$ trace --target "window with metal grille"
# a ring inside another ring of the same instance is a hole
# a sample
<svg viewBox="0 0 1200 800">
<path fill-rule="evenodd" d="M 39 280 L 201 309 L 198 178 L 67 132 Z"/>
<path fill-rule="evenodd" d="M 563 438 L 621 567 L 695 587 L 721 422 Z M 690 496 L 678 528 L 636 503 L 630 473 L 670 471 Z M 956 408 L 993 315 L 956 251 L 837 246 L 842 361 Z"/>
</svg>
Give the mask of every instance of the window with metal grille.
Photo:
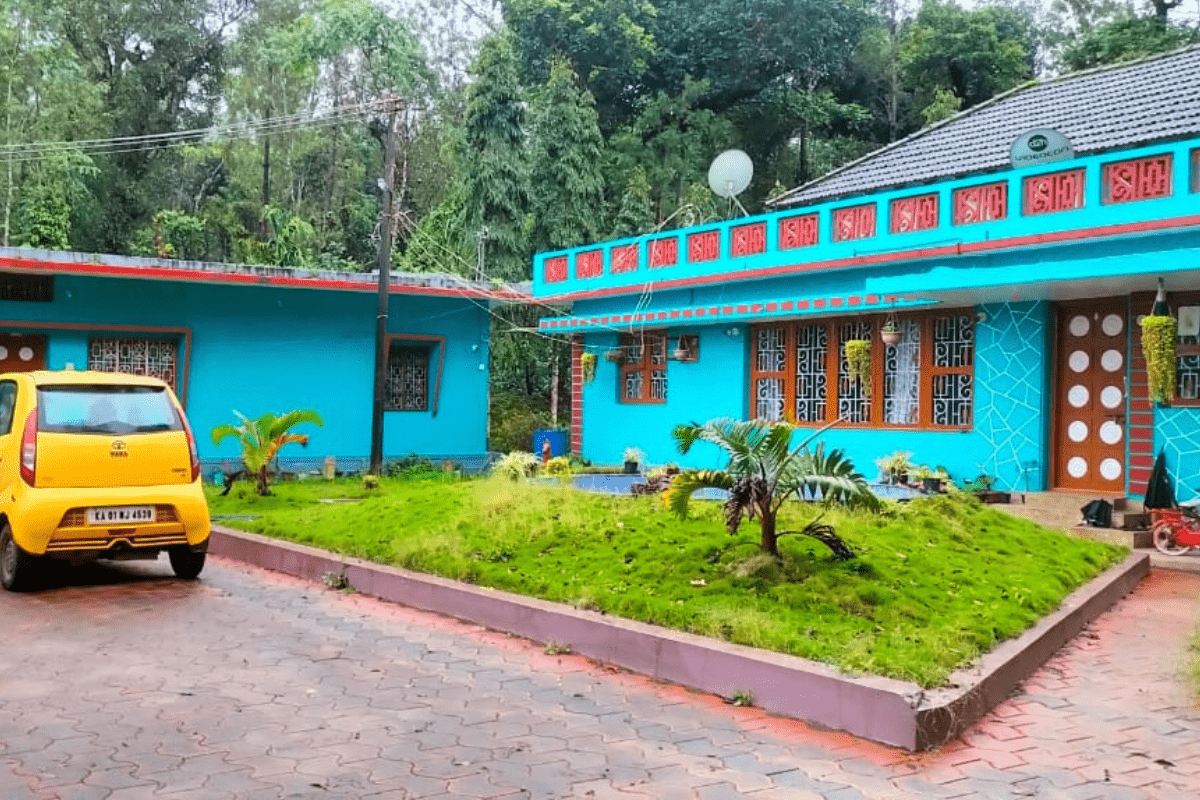
<svg viewBox="0 0 1200 800">
<path fill-rule="evenodd" d="M 385 391 L 385 410 L 398 411 L 425 411 L 428 407 L 428 392 L 430 357 L 430 348 L 393 343 L 390 349 Z"/>
<path fill-rule="evenodd" d="M 667 398 L 667 335 L 663 332 L 642 332 L 637 334 L 621 335 L 619 343 L 623 357 L 620 372 L 619 398 L 621 403 L 665 403 Z"/>
<path fill-rule="evenodd" d="M 94 338 L 89 341 L 88 370 L 147 376 L 160 379 L 173 388 L 177 388 L 178 348 L 176 341 L 140 338 Z"/>
<path fill-rule="evenodd" d="M 802 425 L 817 425 L 841 417 L 846 425 L 866 427 L 963 428 L 972 424 L 975 315 L 969 309 L 935 314 L 908 315 L 894 320 L 901 336 L 895 344 L 885 343 L 881 337 L 882 315 L 754 326 L 752 333 L 750 404 L 754 418 L 772 421 L 788 419 Z M 871 378 L 869 385 L 851 376 L 845 353 L 847 340 L 871 341 Z"/>
</svg>

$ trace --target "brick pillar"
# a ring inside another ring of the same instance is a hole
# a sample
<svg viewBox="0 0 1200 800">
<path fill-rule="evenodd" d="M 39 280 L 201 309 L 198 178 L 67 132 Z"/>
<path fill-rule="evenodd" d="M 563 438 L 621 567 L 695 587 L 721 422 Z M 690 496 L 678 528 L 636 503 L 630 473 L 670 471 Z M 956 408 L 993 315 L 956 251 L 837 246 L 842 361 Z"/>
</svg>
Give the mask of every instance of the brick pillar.
<svg viewBox="0 0 1200 800">
<path fill-rule="evenodd" d="M 571 413 L 570 436 L 570 452 L 576 455 L 582 455 L 583 394 L 583 380 L 582 357 L 584 352 L 583 339 L 581 335 L 577 334 L 572 338 L 571 361 Z"/>
<path fill-rule="evenodd" d="M 1128 469 L 1127 492 L 1131 494 L 1143 494 L 1151 473 L 1154 456 L 1153 448 L 1154 434 L 1154 407 L 1149 396 L 1147 367 L 1140 343 L 1140 326 L 1137 318 L 1150 307 L 1153 296 L 1133 295 L 1128 315 L 1130 332 L 1129 373 L 1129 417 L 1127 427 L 1128 443 Z"/>
</svg>

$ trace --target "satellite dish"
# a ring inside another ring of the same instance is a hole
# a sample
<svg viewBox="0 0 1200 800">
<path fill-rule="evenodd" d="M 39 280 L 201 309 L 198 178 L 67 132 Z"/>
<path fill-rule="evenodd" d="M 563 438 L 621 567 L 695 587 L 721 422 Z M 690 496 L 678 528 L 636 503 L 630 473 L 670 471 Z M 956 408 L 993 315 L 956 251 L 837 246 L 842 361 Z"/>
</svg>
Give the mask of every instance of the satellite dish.
<svg viewBox="0 0 1200 800">
<path fill-rule="evenodd" d="M 713 192 L 721 197 L 732 199 L 748 187 L 753 176 L 753 165 L 749 156 L 741 150 L 733 149 L 721 153 L 711 163 L 708 173 L 708 183 Z"/>
</svg>

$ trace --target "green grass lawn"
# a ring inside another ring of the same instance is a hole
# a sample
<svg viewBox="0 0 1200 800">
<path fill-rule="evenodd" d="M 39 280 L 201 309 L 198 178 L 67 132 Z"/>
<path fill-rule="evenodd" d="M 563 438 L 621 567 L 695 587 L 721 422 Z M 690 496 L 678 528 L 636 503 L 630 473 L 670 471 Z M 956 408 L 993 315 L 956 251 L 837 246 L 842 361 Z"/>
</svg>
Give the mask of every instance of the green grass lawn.
<svg viewBox="0 0 1200 800">
<path fill-rule="evenodd" d="M 209 494 L 214 522 L 361 558 L 825 662 L 851 673 L 869 673 L 913 681 L 927 687 L 945 684 L 948 674 L 1029 627 L 1073 590 L 1124 556 L 1125 548 L 1076 538 L 1009 516 L 970 498 L 942 496 L 889 505 L 884 515 L 831 511 L 826 517 L 860 556 L 848 562 L 831 561 L 828 549 L 804 536 L 782 538 L 783 564 L 757 553 L 758 525 L 745 523 L 737 537 L 725 534 L 718 503 L 697 501 L 686 522 L 669 515 L 658 497 L 608 497 L 555 486 L 537 486 L 500 480 L 384 480 L 379 489 L 366 492 L 358 481 L 304 482 L 276 485 L 273 497 L 259 498 L 243 483 L 227 498 Z M 800 528 L 819 511 L 815 507 L 793 503 L 781 517 L 780 529 Z M 353 498 L 358 503 L 322 503 L 331 498 Z M 221 519 L 222 515 L 256 515 L 254 519 Z"/>
</svg>

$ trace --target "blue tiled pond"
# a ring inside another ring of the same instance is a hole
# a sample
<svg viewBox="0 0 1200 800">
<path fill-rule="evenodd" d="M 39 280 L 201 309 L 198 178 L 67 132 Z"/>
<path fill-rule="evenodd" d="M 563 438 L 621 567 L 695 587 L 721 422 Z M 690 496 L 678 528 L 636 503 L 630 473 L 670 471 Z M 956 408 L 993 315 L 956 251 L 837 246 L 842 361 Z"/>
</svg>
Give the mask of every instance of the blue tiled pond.
<svg viewBox="0 0 1200 800">
<path fill-rule="evenodd" d="M 613 495 L 625 495 L 632 494 L 632 486 L 636 483 L 645 483 L 646 479 L 641 475 L 617 474 L 584 474 L 572 476 L 572 486 L 585 491 Z M 922 493 L 907 486 L 876 483 L 870 485 L 871 491 L 881 498 L 899 501 L 905 501 L 922 495 Z M 694 499 L 725 500 L 729 493 L 720 489 L 700 489 L 692 495 Z M 557 479 L 536 479 L 537 482 L 556 483 Z"/>
</svg>

